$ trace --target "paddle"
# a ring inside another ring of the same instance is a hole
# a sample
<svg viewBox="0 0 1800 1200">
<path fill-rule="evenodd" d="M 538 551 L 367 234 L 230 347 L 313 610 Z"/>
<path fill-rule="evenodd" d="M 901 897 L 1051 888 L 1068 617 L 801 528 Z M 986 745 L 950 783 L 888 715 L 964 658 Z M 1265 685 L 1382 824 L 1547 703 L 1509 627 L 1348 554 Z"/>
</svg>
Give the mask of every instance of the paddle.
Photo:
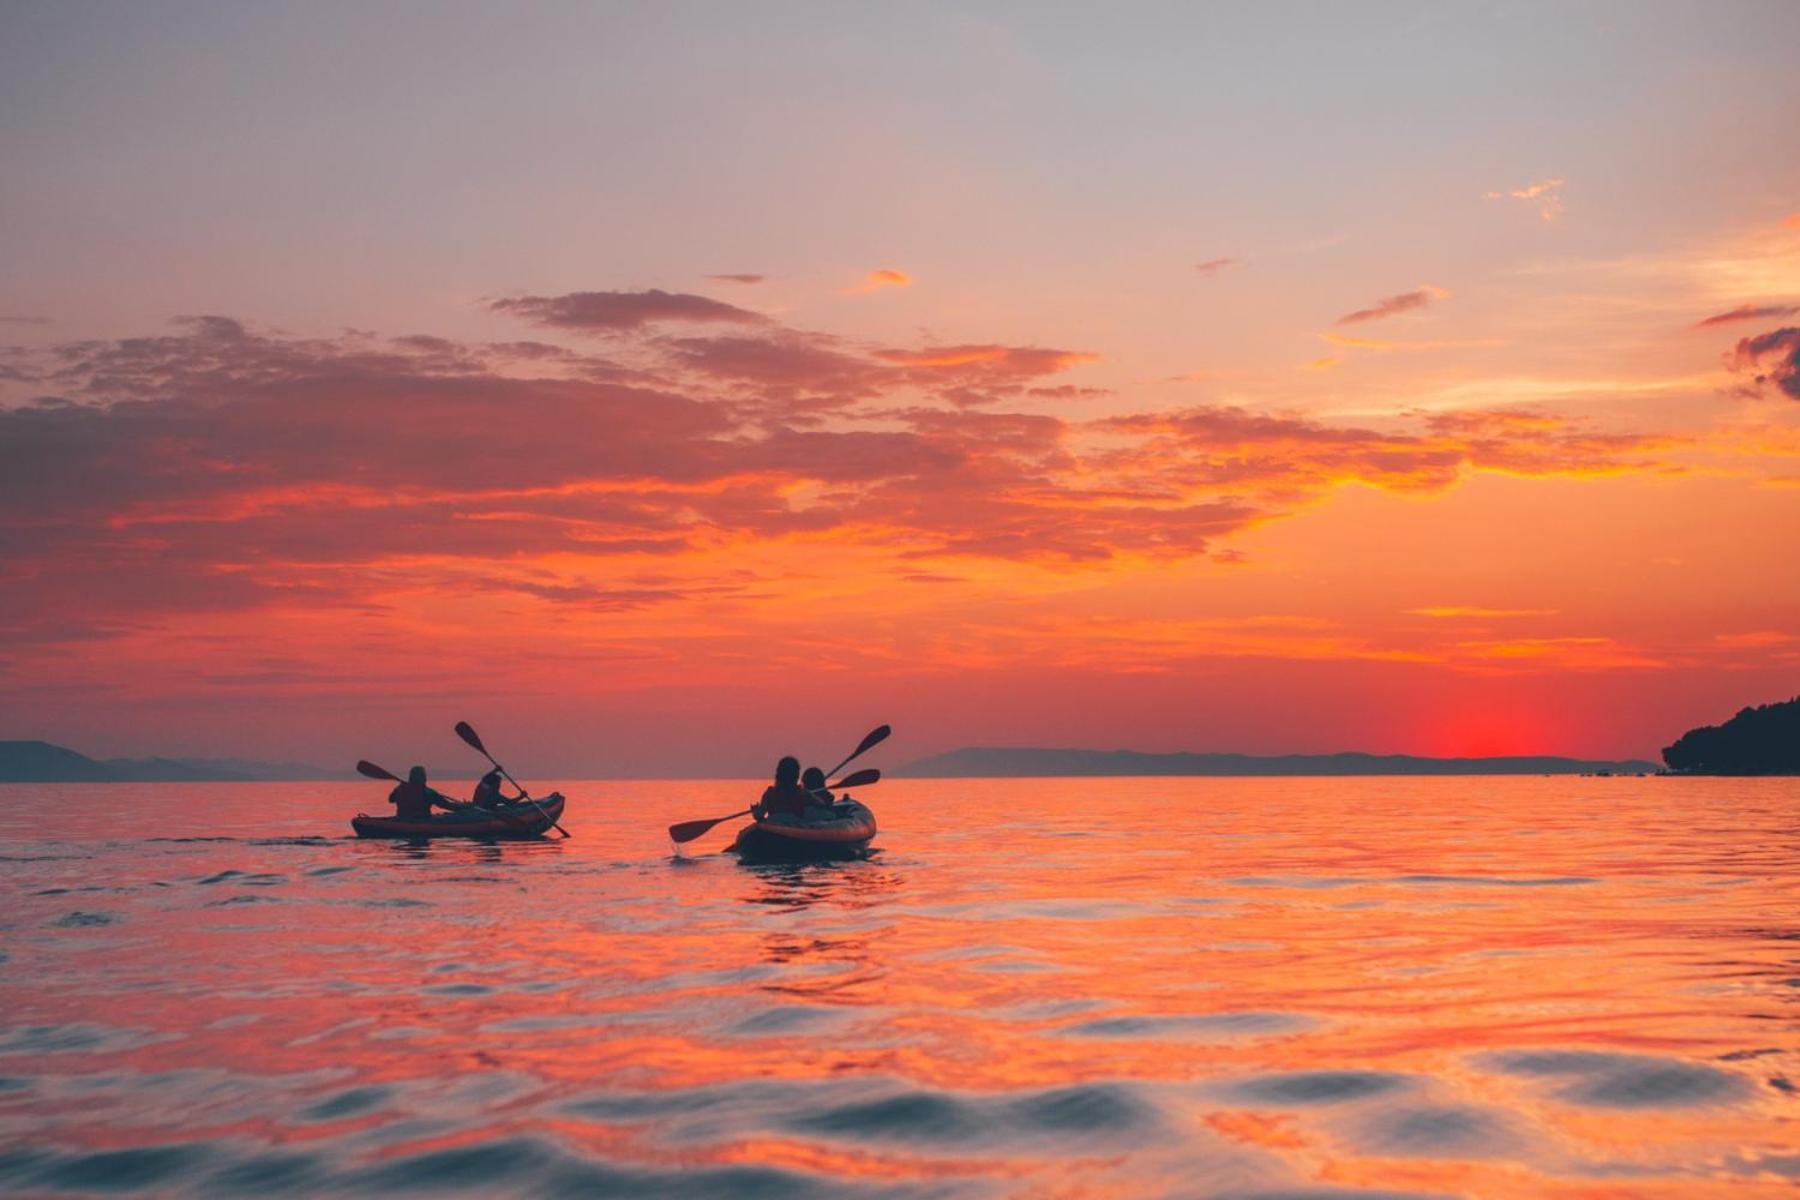
<svg viewBox="0 0 1800 1200">
<path fill-rule="evenodd" d="M 816 796 L 821 792 L 836 791 L 841 792 L 849 788 L 870 786 L 879 781 L 881 777 L 880 769 L 865 768 L 841 780 L 837 783 L 810 793 Z"/>
<path fill-rule="evenodd" d="M 478 735 L 467 722 L 458 722 L 454 729 L 459 738 L 485 756 L 500 773 L 520 792 L 522 797 L 527 800 L 566 838 L 571 836 L 566 829 L 550 818 L 550 814 L 534 799 L 525 790 L 486 749 Z"/>
<path fill-rule="evenodd" d="M 676 843 L 685 843 L 696 839 L 718 824 L 751 813 L 751 808 L 719 818 L 681 823 L 669 827 L 669 837 Z M 856 772 L 834 786 L 839 790 L 851 787 L 866 787 L 878 782 L 881 776 L 879 770 L 871 768 Z"/>
<path fill-rule="evenodd" d="M 891 733 L 891 727 L 885 724 L 878 727 L 865 736 L 854 751 L 838 764 L 824 774 L 828 777 L 835 774 L 850 762 L 887 738 Z"/>
</svg>

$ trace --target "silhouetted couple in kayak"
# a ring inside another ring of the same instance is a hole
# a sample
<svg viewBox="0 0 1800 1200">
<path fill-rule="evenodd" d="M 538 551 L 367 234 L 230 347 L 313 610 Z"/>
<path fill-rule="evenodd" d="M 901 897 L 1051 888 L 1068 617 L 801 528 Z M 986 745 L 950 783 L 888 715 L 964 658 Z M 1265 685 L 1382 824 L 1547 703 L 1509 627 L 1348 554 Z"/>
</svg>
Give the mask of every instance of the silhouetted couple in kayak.
<svg viewBox="0 0 1800 1200">
<path fill-rule="evenodd" d="M 396 808 L 396 817 L 403 819 L 423 819 L 429 817 L 434 807 L 452 811 L 472 806 L 491 811 L 510 803 L 515 803 L 524 797 L 523 791 L 518 797 L 506 797 L 501 790 L 501 772 L 497 769 L 491 770 L 478 782 L 470 802 L 453 800 L 428 785 L 426 770 L 421 766 L 413 766 L 409 772 L 407 780 L 393 788 L 388 799 Z"/>
<path fill-rule="evenodd" d="M 779 760 L 775 770 L 773 784 L 765 790 L 752 812 L 759 820 L 769 816 L 784 814 L 804 819 L 829 816 L 836 797 L 827 789 L 825 773 L 815 766 L 807 768 L 803 774 L 798 758 L 787 756 Z"/>
</svg>

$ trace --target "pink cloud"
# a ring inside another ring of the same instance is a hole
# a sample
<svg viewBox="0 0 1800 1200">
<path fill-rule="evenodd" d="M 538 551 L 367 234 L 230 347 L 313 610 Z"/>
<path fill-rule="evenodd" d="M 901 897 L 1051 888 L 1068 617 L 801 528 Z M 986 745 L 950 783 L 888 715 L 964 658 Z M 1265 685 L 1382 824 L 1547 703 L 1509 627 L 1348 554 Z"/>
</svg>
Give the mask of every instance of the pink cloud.
<svg viewBox="0 0 1800 1200">
<path fill-rule="evenodd" d="M 1337 319 L 1336 325 L 1348 325 L 1386 318 L 1398 314 L 1423 308 L 1436 301 L 1448 298 L 1451 294 L 1448 290 L 1430 285 L 1426 285 L 1416 290 L 1382 298 L 1370 306 L 1347 314 Z"/>
<path fill-rule="evenodd" d="M 1239 264 L 1239 259 L 1225 257 L 1208 260 L 1195 264 L 1194 270 L 1203 276 L 1212 276 L 1228 268 Z"/>
<path fill-rule="evenodd" d="M 1549 223 L 1556 220 L 1563 214 L 1563 204 L 1559 194 L 1566 181 L 1557 177 L 1532 183 L 1523 188 L 1507 191 L 1493 191 L 1483 194 L 1486 199 L 1514 199 L 1534 204 L 1542 220 Z"/>
<path fill-rule="evenodd" d="M 1086 420 L 968 407 L 1037 392 L 1058 400 L 1077 394 L 1040 381 L 1093 359 L 1082 351 L 985 343 L 863 350 L 841 340 L 772 326 L 762 336 L 631 339 L 621 363 L 534 343 L 464 343 L 427 334 L 302 339 L 262 333 L 226 317 L 196 317 L 166 335 L 74 343 L 18 353 L 43 401 L 0 409 L 0 637 L 12 645 L 109 636 L 177 614 L 291 606 L 378 614 L 394 588 L 471 584 L 549 603 L 611 611 L 673 602 L 701 587 L 737 587 L 730 545 L 832 533 L 863 547 L 886 547 L 897 564 L 956 555 L 1068 564 L 1128 555 L 1171 559 L 1216 553 L 1218 538 L 1291 511 L 1350 479 L 1401 492 L 1443 489 L 1469 469 L 1586 473 L 1648 466 L 1656 444 L 1624 435 L 1601 435 L 1545 414 L 1505 411 L 1437 415 L 1387 431 L 1214 406 Z M 577 558 L 597 583 L 540 574 L 545 557 Z M 643 573 L 647 561 L 682 562 L 688 583 L 656 582 Z M 1746 344 L 1746 354 L 1792 353 L 1788 330 Z"/>
<path fill-rule="evenodd" d="M 1769 305 L 1755 306 L 1745 304 L 1724 312 L 1713 315 L 1696 322 L 1692 328 L 1700 329 L 1738 321 L 1749 320 L 1779 319 L 1800 312 L 1800 306 Z"/>
<path fill-rule="evenodd" d="M 752 273 L 721 273 L 719 274 L 710 274 L 704 277 L 716 281 L 752 285 L 762 283 L 767 279 L 767 275 Z"/>
</svg>

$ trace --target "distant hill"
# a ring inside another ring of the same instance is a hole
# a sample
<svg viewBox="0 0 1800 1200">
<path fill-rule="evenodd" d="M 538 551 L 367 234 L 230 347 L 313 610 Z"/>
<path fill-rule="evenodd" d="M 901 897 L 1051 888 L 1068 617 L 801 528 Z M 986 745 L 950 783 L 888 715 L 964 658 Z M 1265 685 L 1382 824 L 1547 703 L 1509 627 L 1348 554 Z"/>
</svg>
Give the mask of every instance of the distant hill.
<svg viewBox="0 0 1800 1200">
<path fill-rule="evenodd" d="M 1285 776 L 1460 775 L 1623 774 L 1650 773 L 1659 769 L 1655 764 L 1640 760 L 1592 761 L 1553 756 L 1444 758 L 1356 753 L 1262 756 L 1222 753 L 1152 753 L 1071 749 L 967 747 L 914 762 L 894 772 L 895 776 L 932 777 L 1169 776 Z"/>
<path fill-rule="evenodd" d="M 1721 726 L 1707 726 L 1690 730 L 1661 752 L 1670 769 L 1685 774 L 1730 775 L 1800 775 L 1800 696 L 1784 702 L 1745 708 Z"/>
<path fill-rule="evenodd" d="M 97 760 L 72 750 L 42 741 L 0 741 L 0 782 L 171 782 L 319 780 L 351 778 L 350 772 L 334 772 L 304 764 L 227 760 L 154 758 Z"/>
</svg>

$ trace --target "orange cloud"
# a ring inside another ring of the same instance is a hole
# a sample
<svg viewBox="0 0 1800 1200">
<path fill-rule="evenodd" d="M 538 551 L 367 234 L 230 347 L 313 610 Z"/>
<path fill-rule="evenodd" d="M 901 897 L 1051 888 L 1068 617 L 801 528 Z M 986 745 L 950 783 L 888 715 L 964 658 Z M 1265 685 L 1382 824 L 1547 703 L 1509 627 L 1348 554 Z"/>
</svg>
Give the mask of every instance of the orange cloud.
<svg viewBox="0 0 1800 1200">
<path fill-rule="evenodd" d="M 966 408 L 1027 394 L 1066 399 L 1100 393 L 1095 389 L 1064 389 L 1026 388 L 1026 383 L 1099 359 L 1097 354 L 1051 348 L 1007 346 L 995 344 L 965 344 L 914 349 L 879 348 L 872 352 L 873 358 L 894 368 L 896 378 L 930 389 L 936 396 Z"/>
<path fill-rule="evenodd" d="M 705 278 L 717 281 L 751 285 L 762 283 L 767 279 L 767 275 L 754 273 L 722 273 L 705 275 Z"/>
<path fill-rule="evenodd" d="M 911 286 L 912 278 L 904 272 L 894 269 L 883 268 L 870 271 L 859 284 L 844 290 L 846 294 L 862 294 L 886 288 Z"/>
<path fill-rule="evenodd" d="M 1484 198 L 1495 199 L 1515 199 L 1527 202 L 1534 202 L 1541 219 L 1547 222 L 1556 221 L 1564 212 L 1559 190 L 1566 184 L 1563 179 L 1555 178 L 1535 182 L 1520 189 L 1508 191 L 1492 191 L 1484 194 Z"/>
<path fill-rule="evenodd" d="M 1448 290 L 1430 285 L 1425 285 L 1415 290 L 1382 298 L 1368 307 L 1351 312 L 1337 319 L 1336 324 L 1347 325 L 1382 319 L 1398 314 L 1423 308 L 1436 301 L 1449 298 L 1452 294 Z"/>
<path fill-rule="evenodd" d="M 1800 640 L 1800 636 L 1787 632 L 1768 630 L 1759 630 L 1742 633 L 1714 635 L 1713 641 L 1720 646 L 1735 649 L 1767 649 L 1785 646 Z"/>
<path fill-rule="evenodd" d="M 1640 649 L 1606 636 L 1567 636 L 1559 637 L 1473 641 L 1458 642 L 1456 649 L 1471 667 L 1550 669 L 1583 672 L 1595 671 L 1655 669 L 1667 666 L 1666 660 Z"/>
</svg>

